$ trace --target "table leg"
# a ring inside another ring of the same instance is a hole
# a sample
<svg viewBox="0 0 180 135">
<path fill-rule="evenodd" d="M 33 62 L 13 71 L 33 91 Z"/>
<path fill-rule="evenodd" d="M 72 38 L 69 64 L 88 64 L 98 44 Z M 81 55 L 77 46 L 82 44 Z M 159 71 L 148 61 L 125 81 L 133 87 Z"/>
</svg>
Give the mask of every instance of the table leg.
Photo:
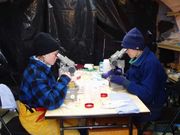
<svg viewBox="0 0 180 135">
<path fill-rule="evenodd" d="M 64 120 L 62 119 L 60 119 L 60 134 L 63 135 L 64 135 Z"/>
<path fill-rule="evenodd" d="M 133 116 L 129 116 L 129 135 L 132 135 L 133 128 L 132 117 Z"/>
</svg>

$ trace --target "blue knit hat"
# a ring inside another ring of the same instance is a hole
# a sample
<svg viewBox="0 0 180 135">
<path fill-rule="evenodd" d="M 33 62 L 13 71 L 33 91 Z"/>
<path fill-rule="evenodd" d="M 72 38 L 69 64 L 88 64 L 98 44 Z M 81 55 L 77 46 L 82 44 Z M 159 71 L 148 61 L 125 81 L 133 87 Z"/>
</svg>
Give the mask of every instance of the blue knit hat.
<svg viewBox="0 0 180 135">
<path fill-rule="evenodd" d="M 134 28 L 130 30 L 124 37 L 122 43 L 122 47 L 124 48 L 138 50 L 143 50 L 145 48 L 144 39 L 143 35 L 142 34 L 137 28 Z"/>
</svg>

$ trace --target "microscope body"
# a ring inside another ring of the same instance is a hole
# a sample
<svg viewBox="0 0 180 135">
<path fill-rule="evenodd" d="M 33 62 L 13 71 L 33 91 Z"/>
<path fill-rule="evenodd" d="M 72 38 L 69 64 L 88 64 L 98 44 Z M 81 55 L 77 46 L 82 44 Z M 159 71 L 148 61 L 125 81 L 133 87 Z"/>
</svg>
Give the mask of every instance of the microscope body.
<svg viewBox="0 0 180 135">
<path fill-rule="evenodd" d="M 75 62 L 71 60 L 66 56 L 64 56 L 59 53 L 58 54 L 57 56 L 60 61 L 59 67 L 60 66 L 59 70 L 59 74 L 63 73 L 64 72 L 69 72 L 71 76 L 72 75 L 73 76 L 76 70 L 75 66 Z"/>
<path fill-rule="evenodd" d="M 69 72 L 71 76 L 74 76 L 74 74 L 76 70 L 75 66 L 75 62 L 69 59 L 69 58 L 58 53 L 58 55 L 57 56 L 60 61 L 59 66 L 59 75 L 60 77 L 63 73 L 68 72 Z M 70 83 L 69 81 L 68 88 L 68 89 L 65 100 L 69 100 L 76 101 L 77 99 L 77 93 L 79 89 L 79 87 L 74 83 L 76 82 L 72 81 Z"/>
<path fill-rule="evenodd" d="M 119 51 L 117 51 L 109 58 L 110 64 L 112 69 L 119 68 L 123 71 L 121 72 L 124 73 L 125 61 L 126 60 L 121 60 L 121 59 L 127 50 L 127 49 L 124 48 Z"/>
</svg>

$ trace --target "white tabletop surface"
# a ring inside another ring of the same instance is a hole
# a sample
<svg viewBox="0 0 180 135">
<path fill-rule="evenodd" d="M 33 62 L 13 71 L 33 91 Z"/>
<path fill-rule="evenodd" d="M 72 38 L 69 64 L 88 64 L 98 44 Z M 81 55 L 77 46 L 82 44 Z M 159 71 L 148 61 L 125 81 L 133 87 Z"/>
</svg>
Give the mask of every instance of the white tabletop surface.
<svg viewBox="0 0 180 135">
<path fill-rule="evenodd" d="M 116 105 L 122 106 L 125 104 L 124 100 L 129 99 L 126 101 L 132 101 L 134 105 L 138 108 L 139 111 L 135 113 L 149 113 L 150 111 L 138 97 L 127 92 L 122 86 L 114 85 L 111 84 L 111 88 L 109 85 L 109 81 L 105 79 L 101 78 L 101 76 L 99 72 L 95 71 L 90 71 L 78 70 L 72 79 L 76 84 L 79 88 L 79 89 L 76 100 L 65 100 L 64 104 L 59 108 L 54 110 L 48 110 L 45 115 L 46 118 L 51 117 L 68 117 L 99 116 L 117 115 L 118 114 Z M 111 101 L 110 95 L 117 95 L 115 94 L 121 95 L 126 98 Z M 85 105 L 87 103 L 93 103 L 94 107 L 90 108 L 86 108 Z M 108 96 L 104 98 L 103 99 L 100 95 L 105 92 Z M 125 113 L 120 113 L 123 114 L 131 114 L 134 112 L 123 112 Z M 113 106 L 111 105 L 107 106 L 110 102 L 114 104 Z M 129 107 L 128 105 L 127 108 Z"/>
</svg>

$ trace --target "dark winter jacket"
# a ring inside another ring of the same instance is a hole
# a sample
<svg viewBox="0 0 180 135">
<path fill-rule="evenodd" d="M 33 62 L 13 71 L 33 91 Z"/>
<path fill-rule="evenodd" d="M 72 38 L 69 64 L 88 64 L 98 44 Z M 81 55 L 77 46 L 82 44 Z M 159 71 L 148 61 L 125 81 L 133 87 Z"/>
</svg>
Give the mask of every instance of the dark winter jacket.
<svg viewBox="0 0 180 135">
<path fill-rule="evenodd" d="M 154 109 L 155 110 L 161 108 L 163 108 L 162 107 L 166 100 L 165 88 L 165 84 L 167 79 L 167 76 L 163 68 L 163 67 L 153 52 L 150 51 L 149 48 L 145 48 L 141 56 L 132 64 L 127 72 L 127 78 L 130 82 L 130 83 L 127 89 L 128 89 L 129 92 L 138 96 L 146 105 L 150 110 L 152 115 Z"/>
</svg>

